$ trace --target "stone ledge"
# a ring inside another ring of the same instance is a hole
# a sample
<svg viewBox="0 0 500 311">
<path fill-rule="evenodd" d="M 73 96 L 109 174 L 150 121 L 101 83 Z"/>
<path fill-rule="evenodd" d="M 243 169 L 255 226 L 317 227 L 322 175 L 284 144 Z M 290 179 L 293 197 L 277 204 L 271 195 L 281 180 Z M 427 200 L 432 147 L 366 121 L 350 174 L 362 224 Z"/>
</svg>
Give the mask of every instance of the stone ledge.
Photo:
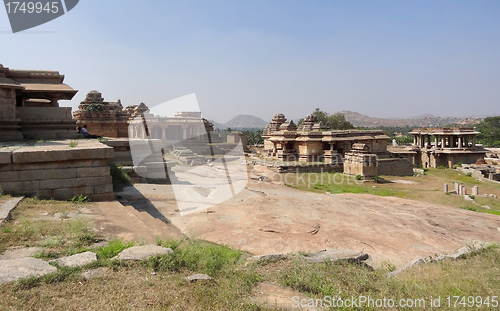
<svg viewBox="0 0 500 311">
<path fill-rule="evenodd" d="M 68 188 L 90 186 L 94 186 L 104 184 L 112 184 L 112 176 L 106 176 L 104 177 L 90 177 L 86 178 L 66 179 L 44 180 L 40 181 L 39 190 L 53 189 Z"/>
<path fill-rule="evenodd" d="M 16 164 L 23 163 L 55 162 L 60 161 L 64 161 L 94 159 L 109 159 L 113 158 L 113 148 L 104 145 L 95 140 L 75 140 L 79 144 L 74 147 L 70 147 L 71 140 L 64 140 L 62 141 L 58 141 L 39 143 L 37 143 L 33 146 L 18 145 L 16 150 L 12 151 L 12 163 Z"/>
</svg>

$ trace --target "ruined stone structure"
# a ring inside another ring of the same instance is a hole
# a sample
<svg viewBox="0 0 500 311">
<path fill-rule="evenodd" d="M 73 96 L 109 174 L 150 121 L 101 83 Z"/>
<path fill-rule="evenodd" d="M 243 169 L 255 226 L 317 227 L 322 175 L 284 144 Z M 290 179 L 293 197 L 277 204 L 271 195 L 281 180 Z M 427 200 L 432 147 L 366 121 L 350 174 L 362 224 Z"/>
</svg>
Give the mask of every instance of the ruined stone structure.
<svg viewBox="0 0 500 311">
<path fill-rule="evenodd" d="M 77 146 L 73 147 L 68 146 L 69 140 L 59 141 L 55 144 L 51 142 L 37 143 L 32 146 L 27 146 L 21 142 L 15 143 L 11 146 L 0 148 L 0 184 L 3 192 L 12 194 L 33 195 L 43 198 L 49 198 L 67 200 L 79 195 L 86 196 L 95 201 L 105 201 L 114 200 L 112 180 L 110 173 L 109 161 L 113 158 L 113 148 L 104 145 L 95 140 L 80 140 Z"/>
<path fill-rule="evenodd" d="M 349 175 L 359 175 L 363 177 L 374 177 L 378 175 L 378 169 L 377 171 L 378 164 L 377 155 L 371 153 L 370 146 L 369 144 L 355 143 L 352 147 L 351 151 L 345 154 L 344 163 L 344 174 Z"/>
<path fill-rule="evenodd" d="M 414 142 L 412 146 L 398 147 L 389 148 L 391 152 L 405 158 L 416 167 L 421 166 L 425 168 L 436 168 L 440 166 L 451 168 L 458 163 L 464 163 L 471 164 L 484 157 L 486 150 L 481 146 L 476 146 L 476 136 L 481 133 L 471 128 L 418 128 L 409 133 L 414 136 Z"/>
<path fill-rule="evenodd" d="M 0 64 L 0 141 L 14 141 L 24 139 L 56 139 L 75 138 L 79 137 L 75 130 L 75 120 L 72 119 L 70 107 L 59 107 L 59 100 L 71 100 L 78 91 L 63 83 L 65 77 L 57 71 L 25 70 L 8 69 Z"/>
<path fill-rule="evenodd" d="M 314 115 L 308 115 L 305 119 L 304 123 L 298 128 L 292 121 L 286 123 L 286 118 L 283 114 L 279 113 L 274 115 L 273 119 L 263 132 L 264 144 L 264 149 L 268 156 L 278 157 L 284 160 L 294 161 L 298 160 L 307 161 L 325 161 L 328 163 L 333 163 L 339 161 L 348 152 L 352 149 L 353 144 L 358 143 L 366 144 L 369 148 L 371 153 L 381 156 L 388 157 L 387 148 L 387 142 L 388 136 L 384 134 L 382 130 L 368 130 L 364 131 L 356 130 L 326 130 Z"/>
<path fill-rule="evenodd" d="M 124 138 L 128 137 L 128 127 L 130 120 L 148 110 L 148 108 L 144 103 L 128 106 L 124 109 L 119 98 L 116 102 L 109 102 L 105 101 L 100 92 L 96 90 L 92 90 L 87 94 L 85 99 L 81 103 L 78 110 L 73 113 L 77 126 L 83 127 L 83 125 L 87 125 L 90 133 L 101 136 L 113 138 Z"/>
</svg>

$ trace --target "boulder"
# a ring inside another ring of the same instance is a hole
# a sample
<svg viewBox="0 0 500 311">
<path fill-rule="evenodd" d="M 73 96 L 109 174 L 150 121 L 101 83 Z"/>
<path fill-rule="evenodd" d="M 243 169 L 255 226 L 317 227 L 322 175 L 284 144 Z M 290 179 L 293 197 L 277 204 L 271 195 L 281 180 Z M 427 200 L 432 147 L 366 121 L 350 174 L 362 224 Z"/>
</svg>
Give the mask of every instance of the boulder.
<svg viewBox="0 0 500 311">
<path fill-rule="evenodd" d="M 42 276 L 52 272 L 56 272 L 57 268 L 52 266 L 47 262 L 36 258 L 27 257 L 25 258 L 20 258 L 0 261 L 0 283 L 6 282 L 15 281 L 19 279 L 24 278 L 35 276 Z"/>
<path fill-rule="evenodd" d="M 121 260 L 144 260 L 156 255 L 161 255 L 174 253 L 172 249 L 154 245 L 145 245 L 143 246 L 134 246 L 124 250 L 120 253 L 114 258 Z"/>
<path fill-rule="evenodd" d="M 64 257 L 50 261 L 58 264 L 62 266 L 75 267 L 85 266 L 86 265 L 91 263 L 95 261 L 97 261 L 97 256 L 94 252 L 86 251 L 88 252 L 81 253 L 66 257 Z"/>
</svg>

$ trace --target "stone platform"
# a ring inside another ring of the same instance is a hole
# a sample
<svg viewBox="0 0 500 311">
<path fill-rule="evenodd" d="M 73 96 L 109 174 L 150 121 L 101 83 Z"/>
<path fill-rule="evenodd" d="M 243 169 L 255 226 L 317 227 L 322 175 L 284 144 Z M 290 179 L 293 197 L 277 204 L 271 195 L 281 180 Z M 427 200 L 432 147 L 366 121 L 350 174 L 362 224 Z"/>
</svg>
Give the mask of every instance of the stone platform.
<svg viewBox="0 0 500 311">
<path fill-rule="evenodd" d="M 81 140 L 66 140 L 46 142 L 38 142 L 31 146 L 22 142 L 9 144 L 0 142 L 0 158 L 0 182 L 3 192 L 12 194 L 33 195 L 42 198 L 49 198 L 67 200 L 79 195 L 87 196 L 94 201 L 106 201 L 114 199 L 112 181 L 108 162 L 113 158 L 113 148 L 106 146 L 95 140 Z M 70 146 L 70 142 L 78 142 L 74 148 Z"/>
</svg>

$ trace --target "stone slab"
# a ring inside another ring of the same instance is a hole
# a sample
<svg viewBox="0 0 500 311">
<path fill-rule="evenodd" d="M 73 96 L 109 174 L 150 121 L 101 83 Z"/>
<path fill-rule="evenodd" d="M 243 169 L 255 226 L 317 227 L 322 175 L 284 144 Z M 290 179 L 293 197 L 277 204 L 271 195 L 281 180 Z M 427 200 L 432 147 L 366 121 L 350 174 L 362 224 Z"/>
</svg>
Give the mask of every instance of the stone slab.
<svg viewBox="0 0 500 311">
<path fill-rule="evenodd" d="M 108 183 L 109 184 L 106 184 L 94 186 L 94 191 L 93 189 L 94 194 L 103 194 L 113 192 L 113 185 Z"/>
<path fill-rule="evenodd" d="M 302 258 L 311 263 L 315 263 L 329 261 L 344 260 L 363 261 L 368 259 L 369 255 L 362 252 L 362 251 L 343 249 L 325 249 L 313 255 L 307 256 L 302 256 Z"/>
<path fill-rule="evenodd" d="M 174 253 L 172 249 L 154 245 L 145 245 L 143 246 L 134 246 L 124 250 L 114 258 L 121 260 L 144 260 L 156 255 L 161 255 Z"/>
<path fill-rule="evenodd" d="M 79 144 L 74 147 L 70 147 L 71 140 L 65 140 L 42 143 L 37 143 L 33 146 L 22 146 L 12 152 L 12 164 L 23 163 L 54 162 L 63 161 L 93 159 L 109 159 L 113 158 L 113 148 L 104 145 L 95 140 L 74 140 Z"/>
<path fill-rule="evenodd" d="M 6 251 L 2 254 L 0 256 L 0 260 L 6 260 L 30 257 L 40 252 L 44 249 L 40 247 L 29 247 L 31 248 L 10 249 Z"/>
<path fill-rule="evenodd" d="M 26 163 L 16 164 L 13 165 L 13 170 L 18 170 L 16 171 L 25 170 L 51 169 L 76 168 L 102 167 L 108 166 L 108 159 L 88 159 L 86 160 L 76 160 L 53 162 Z"/>
<path fill-rule="evenodd" d="M 37 180 L 54 179 L 73 179 L 77 177 L 77 168 L 67 168 L 65 169 L 48 169 L 32 170 L 18 171 L 0 172 L 0 182 L 25 181 Z"/>
<path fill-rule="evenodd" d="M 88 251 L 86 252 L 77 254 L 70 256 L 52 260 L 49 262 L 53 262 L 62 266 L 75 267 L 77 267 L 84 266 L 93 262 L 97 261 L 97 255 L 92 252 Z"/>
<path fill-rule="evenodd" d="M 18 198 L 13 198 L 8 200 L 8 201 L 3 203 L 0 207 L 0 226 L 2 225 L 4 221 L 8 221 L 10 219 L 11 215 L 11 211 L 16 208 L 19 203 L 23 198 L 24 197 L 16 197 Z"/>
<path fill-rule="evenodd" d="M 107 176 L 105 177 L 93 177 L 85 178 L 65 179 L 43 180 L 40 183 L 39 189 L 41 190 L 48 189 L 69 188 L 87 186 L 92 186 L 104 184 L 112 184 L 112 176 Z"/>
<path fill-rule="evenodd" d="M 1 186 L 3 191 L 9 193 L 25 193 L 28 189 L 31 193 L 34 190 L 38 190 L 40 182 L 38 181 L 23 181 L 19 182 L 2 182 Z"/>
<path fill-rule="evenodd" d="M 35 276 L 42 276 L 49 273 L 54 272 L 58 269 L 52 266 L 47 262 L 36 258 L 27 257 L 25 258 L 20 258 L 16 259 L 4 260 L 0 261 L 0 283 L 7 282 L 15 281 L 19 279 L 24 278 Z"/>
</svg>

